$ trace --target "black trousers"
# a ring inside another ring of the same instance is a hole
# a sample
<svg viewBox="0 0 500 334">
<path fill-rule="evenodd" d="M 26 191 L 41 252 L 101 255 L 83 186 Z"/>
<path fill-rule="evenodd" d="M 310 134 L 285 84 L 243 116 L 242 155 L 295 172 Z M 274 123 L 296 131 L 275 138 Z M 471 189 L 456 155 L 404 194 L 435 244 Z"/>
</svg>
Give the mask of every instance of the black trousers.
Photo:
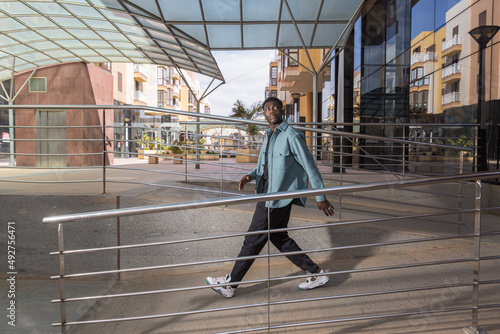
<svg viewBox="0 0 500 334">
<path fill-rule="evenodd" d="M 256 207 L 252 221 L 248 231 L 266 231 L 262 234 L 248 235 L 246 236 L 238 257 L 251 256 L 258 255 L 268 241 L 268 209 L 265 205 L 265 202 L 259 202 Z M 300 251 L 302 250 L 293 239 L 289 237 L 288 233 L 286 232 L 270 233 L 270 239 L 274 246 L 282 253 Z M 288 224 L 290 216 L 292 204 L 282 208 L 272 208 L 270 212 L 270 229 L 275 229 L 286 228 Z M 285 256 L 298 267 L 305 271 L 314 272 L 319 269 L 318 265 L 313 262 L 307 254 L 299 254 Z M 240 260 L 236 261 L 231 273 L 231 281 L 237 282 L 241 281 L 253 263 L 254 259 L 248 260 Z"/>
</svg>

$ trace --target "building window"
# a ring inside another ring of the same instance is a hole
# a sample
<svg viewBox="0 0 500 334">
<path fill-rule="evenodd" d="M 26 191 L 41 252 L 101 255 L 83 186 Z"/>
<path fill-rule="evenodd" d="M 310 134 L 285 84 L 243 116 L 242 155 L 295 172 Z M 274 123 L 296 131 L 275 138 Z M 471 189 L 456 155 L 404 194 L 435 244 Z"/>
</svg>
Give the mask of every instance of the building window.
<svg viewBox="0 0 500 334">
<path fill-rule="evenodd" d="M 272 66 L 271 69 L 270 78 L 270 82 L 271 86 L 277 86 L 277 77 L 278 73 L 277 68 L 276 66 Z"/>
<path fill-rule="evenodd" d="M 190 103 L 194 103 L 195 99 L 195 95 L 192 95 L 194 94 L 190 91 L 189 90 L 188 101 Z"/>
<path fill-rule="evenodd" d="M 173 104 L 173 93 L 172 89 L 167 89 L 167 99 L 166 104 L 172 106 Z"/>
<path fill-rule="evenodd" d="M 411 76 L 411 81 L 414 81 L 419 79 L 423 77 L 423 67 L 419 67 L 412 69 Z"/>
<path fill-rule="evenodd" d="M 123 76 L 121 72 L 118 72 L 117 75 L 117 87 L 119 92 L 122 92 L 123 91 L 122 87 L 123 85 Z"/>
<path fill-rule="evenodd" d="M 299 50 L 297 49 L 289 49 L 284 52 L 290 56 L 284 56 L 284 61 L 283 63 L 285 68 L 291 66 L 298 66 Z"/>
<path fill-rule="evenodd" d="M 159 90 L 158 93 L 158 107 L 160 108 L 164 108 L 164 91 Z"/>
<path fill-rule="evenodd" d="M 454 36 L 458 35 L 459 31 L 459 26 L 455 26 L 452 31 L 452 36 Z"/>
<path fill-rule="evenodd" d="M 482 26 L 487 24 L 486 21 L 487 16 L 485 15 L 487 15 L 487 11 L 486 10 L 482 12 L 479 15 L 479 26 Z"/>
<path fill-rule="evenodd" d="M 167 84 L 172 83 L 172 69 L 159 66 L 157 69 L 157 84 L 160 85 L 166 86 Z"/>
<path fill-rule="evenodd" d="M 101 63 L 101 69 L 105 70 L 109 72 L 111 72 L 111 63 L 107 62 L 105 63 Z"/>
<path fill-rule="evenodd" d="M 32 92 L 46 92 L 47 90 L 46 77 L 31 77 L 29 81 L 29 91 Z"/>
<path fill-rule="evenodd" d="M 422 90 L 422 110 L 423 112 L 427 112 L 428 106 L 428 90 L 424 90 L 423 92 Z"/>
<path fill-rule="evenodd" d="M 135 91 L 138 91 L 143 92 L 143 86 L 142 82 L 140 82 L 136 80 L 134 80 L 135 82 Z"/>
</svg>

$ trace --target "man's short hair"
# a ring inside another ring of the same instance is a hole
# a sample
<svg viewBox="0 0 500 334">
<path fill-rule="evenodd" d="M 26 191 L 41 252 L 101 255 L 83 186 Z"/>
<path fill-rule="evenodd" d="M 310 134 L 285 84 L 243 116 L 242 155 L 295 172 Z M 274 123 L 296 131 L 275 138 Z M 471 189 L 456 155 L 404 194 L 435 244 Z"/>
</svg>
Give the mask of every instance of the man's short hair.
<svg viewBox="0 0 500 334">
<path fill-rule="evenodd" d="M 269 97 L 266 99 L 265 100 L 262 105 L 262 109 L 264 109 L 265 104 L 269 102 L 278 102 L 280 105 L 280 109 L 283 109 L 283 104 L 281 100 L 275 97 Z"/>
</svg>

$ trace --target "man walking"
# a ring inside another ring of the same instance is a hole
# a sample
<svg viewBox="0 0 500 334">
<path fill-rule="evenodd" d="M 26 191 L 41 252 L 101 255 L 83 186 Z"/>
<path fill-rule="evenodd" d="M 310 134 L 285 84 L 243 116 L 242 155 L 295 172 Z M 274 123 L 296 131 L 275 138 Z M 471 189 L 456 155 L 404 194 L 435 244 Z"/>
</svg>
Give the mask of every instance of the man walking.
<svg viewBox="0 0 500 334">
<path fill-rule="evenodd" d="M 307 189 L 309 180 L 313 188 L 324 188 L 323 182 L 314 160 L 307 147 L 304 134 L 290 126 L 283 120 L 282 107 L 282 102 L 273 96 L 264 101 L 263 106 L 265 118 L 269 125 L 259 156 L 257 167 L 239 181 L 239 188 L 240 192 L 247 183 L 255 179 L 257 193 L 271 193 Z M 291 199 L 275 200 L 270 202 L 270 224 L 268 220 L 268 209 L 265 202 L 258 202 L 248 231 L 266 231 L 269 224 L 271 229 L 279 229 L 287 227 L 290 216 L 291 208 L 293 204 L 305 206 L 306 197 Z M 230 274 L 219 277 L 206 277 L 206 283 L 212 285 L 220 285 L 212 288 L 216 292 L 228 298 L 233 296 L 237 285 L 226 285 L 231 282 L 240 282 L 255 260 L 237 260 Z M 309 274 L 319 274 L 311 277 L 299 285 L 299 289 L 304 290 L 312 289 L 326 284 L 329 280 L 328 276 L 322 275 L 324 271 L 305 254 L 286 255 L 290 261 Z M 238 257 L 245 257 L 258 255 L 267 242 L 267 233 L 246 236 Z M 279 251 L 284 253 L 301 251 L 300 247 L 286 232 L 270 233 L 270 240 Z M 316 196 L 317 206 L 325 215 L 330 216 L 334 214 L 333 207 L 324 196 Z"/>
</svg>

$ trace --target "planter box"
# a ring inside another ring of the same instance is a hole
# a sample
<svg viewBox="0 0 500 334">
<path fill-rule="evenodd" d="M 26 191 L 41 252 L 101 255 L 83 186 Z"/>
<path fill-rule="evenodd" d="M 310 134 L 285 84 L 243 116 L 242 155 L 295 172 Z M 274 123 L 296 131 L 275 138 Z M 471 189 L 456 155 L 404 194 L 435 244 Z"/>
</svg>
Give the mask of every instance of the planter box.
<svg viewBox="0 0 500 334">
<path fill-rule="evenodd" d="M 254 149 L 237 149 L 236 152 L 237 153 L 236 158 L 236 162 L 243 163 L 257 163 L 258 161 L 258 156 L 260 152 L 260 150 Z M 252 154 L 257 156 L 248 156 L 248 154 Z M 241 154 L 245 154 L 246 155 L 241 155 Z"/>
<path fill-rule="evenodd" d="M 206 161 L 218 161 L 219 159 L 219 155 L 217 154 L 200 154 L 200 162 L 201 160 Z M 197 161 L 196 160 L 196 154 L 188 154 L 187 156 L 187 160 Z"/>
<path fill-rule="evenodd" d="M 138 150 L 138 158 L 141 159 L 145 159 L 146 155 L 156 154 L 157 152 L 157 150 Z"/>
<path fill-rule="evenodd" d="M 170 153 L 167 153 L 163 154 L 158 154 L 159 158 L 159 161 L 172 161 L 174 165 L 175 164 L 182 164 L 184 159 L 185 159 L 185 155 L 183 154 L 176 154 Z M 172 160 L 174 159 L 183 159 L 181 160 Z"/>
<path fill-rule="evenodd" d="M 172 160 L 173 162 L 173 164 L 182 164 L 184 159 L 185 159 L 185 155 L 183 154 L 171 154 L 170 156 L 175 159 L 182 159 L 180 160 Z"/>
</svg>

